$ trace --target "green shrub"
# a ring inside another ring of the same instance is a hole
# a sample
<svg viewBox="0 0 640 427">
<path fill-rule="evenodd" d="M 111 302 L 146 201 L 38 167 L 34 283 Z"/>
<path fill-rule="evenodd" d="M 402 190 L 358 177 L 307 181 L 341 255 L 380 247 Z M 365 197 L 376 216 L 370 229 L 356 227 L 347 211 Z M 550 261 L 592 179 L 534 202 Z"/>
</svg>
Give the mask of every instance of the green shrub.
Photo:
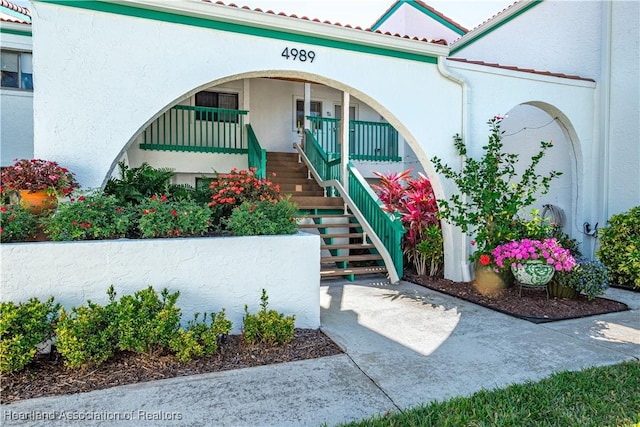
<svg viewBox="0 0 640 427">
<path fill-rule="evenodd" d="M 28 211 L 21 208 L 17 205 L 3 205 L 0 206 L 0 241 L 5 242 L 22 242 L 26 240 L 37 233 L 37 217 Z"/>
<path fill-rule="evenodd" d="M 55 330 L 57 337 L 56 346 L 59 353 L 63 356 L 65 365 L 74 368 L 82 368 L 90 366 L 99 366 L 113 355 L 116 349 L 117 339 L 117 328 L 113 287 L 108 290 L 110 302 L 106 307 L 87 300 L 87 305 L 72 308 L 69 314 L 62 308 L 59 322 Z"/>
<path fill-rule="evenodd" d="M 274 310 L 267 310 L 268 300 L 266 290 L 263 289 L 261 299 L 261 310 L 256 314 L 250 314 L 245 304 L 245 311 L 243 333 L 244 340 L 250 344 L 257 343 L 261 343 L 269 345 L 278 344 L 284 344 L 289 342 L 293 339 L 295 324 L 295 316 L 287 316 Z"/>
<path fill-rule="evenodd" d="M 138 208 L 140 213 L 139 225 L 140 233 L 143 238 L 155 238 L 197 236 L 204 235 L 208 230 L 211 223 L 211 212 L 209 208 L 204 205 L 199 205 L 196 201 L 188 200 L 171 201 L 166 194 L 158 197 L 154 195 L 150 198 L 142 202 Z"/>
<path fill-rule="evenodd" d="M 170 293 L 166 288 L 162 290 L 161 297 L 150 285 L 148 288 L 137 292 L 133 295 L 125 295 L 117 302 L 115 310 L 116 314 L 118 343 L 119 349 L 133 351 L 139 353 L 147 353 L 160 352 L 170 347 L 170 342 L 176 335 L 180 327 L 181 311 L 175 304 L 180 292 Z"/>
<path fill-rule="evenodd" d="M 295 219 L 297 212 L 297 206 L 286 200 L 273 202 L 269 201 L 263 201 L 252 203 L 246 202 L 234 209 L 228 222 L 229 228 L 235 236 L 260 235 L 269 235 L 292 234 L 296 233 L 298 229 L 298 225 Z"/>
<path fill-rule="evenodd" d="M 600 246 L 597 251 L 597 255 L 607 269 L 611 280 L 616 284 L 633 286 L 640 289 L 640 206 L 636 206 L 625 212 L 611 216 L 605 228 L 601 229 L 599 233 L 600 241 Z"/>
<path fill-rule="evenodd" d="M 41 302 L 36 298 L 32 298 L 28 302 L 16 304 L 12 302 L 4 302 L 0 304 L 0 372 L 7 373 L 21 370 L 32 361 L 37 351 L 37 345 L 51 338 L 53 334 L 53 326 L 57 320 L 57 316 L 60 305 L 53 302 L 55 298 L 51 297 L 45 302 Z"/>
<path fill-rule="evenodd" d="M 198 321 L 199 313 L 196 313 L 193 320 L 189 321 L 186 329 L 180 329 L 177 334 L 170 342 L 170 347 L 174 351 L 177 358 L 181 361 L 187 361 L 199 356 L 214 354 L 218 348 L 218 342 L 221 337 L 228 335 L 233 323 L 226 318 L 224 308 L 219 314 L 212 313 L 210 322 L 207 324 L 207 313 L 204 314 L 202 321 Z"/>
<path fill-rule="evenodd" d="M 590 301 L 603 294 L 609 286 L 609 279 L 606 269 L 601 262 L 597 260 L 591 261 L 584 259 L 577 259 L 577 263 L 571 271 L 556 271 L 552 279 L 557 284 L 569 287 L 580 293 L 586 295 Z"/>
<path fill-rule="evenodd" d="M 60 203 L 55 213 L 43 220 L 44 229 L 51 239 L 55 241 L 84 240 L 115 239 L 124 237 L 132 225 L 132 215 L 131 210 L 113 196 L 106 195 L 103 191 L 98 190 L 71 199 L 67 202 Z"/>
<path fill-rule="evenodd" d="M 444 256 L 442 232 L 439 226 L 435 225 L 430 225 L 423 230 L 423 240 L 416 245 L 416 250 L 408 253 L 409 259 L 413 261 L 415 267 L 418 275 L 424 275 L 428 273 L 432 277 L 437 275 L 440 267 L 443 263 Z"/>
</svg>

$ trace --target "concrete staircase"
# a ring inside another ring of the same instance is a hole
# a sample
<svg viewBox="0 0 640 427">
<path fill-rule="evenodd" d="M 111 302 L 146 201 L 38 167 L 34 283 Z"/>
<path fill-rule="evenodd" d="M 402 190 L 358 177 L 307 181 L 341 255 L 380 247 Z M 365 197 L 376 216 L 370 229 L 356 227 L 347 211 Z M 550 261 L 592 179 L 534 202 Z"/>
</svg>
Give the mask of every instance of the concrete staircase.
<svg viewBox="0 0 640 427">
<path fill-rule="evenodd" d="M 355 275 L 372 274 L 386 274 L 387 270 L 375 248 L 367 239 L 360 224 L 348 210 L 341 197 L 326 197 L 324 189 L 311 177 L 304 163 L 299 162 L 297 153 L 285 153 L 267 152 L 267 175 L 271 181 L 280 185 L 281 193 L 291 195 L 291 201 L 297 204 L 301 215 L 298 220 L 300 228 L 303 231 L 320 235 L 322 239 L 321 248 L 321 278 L 342 277 L 352 280 Z"/>
</svg>

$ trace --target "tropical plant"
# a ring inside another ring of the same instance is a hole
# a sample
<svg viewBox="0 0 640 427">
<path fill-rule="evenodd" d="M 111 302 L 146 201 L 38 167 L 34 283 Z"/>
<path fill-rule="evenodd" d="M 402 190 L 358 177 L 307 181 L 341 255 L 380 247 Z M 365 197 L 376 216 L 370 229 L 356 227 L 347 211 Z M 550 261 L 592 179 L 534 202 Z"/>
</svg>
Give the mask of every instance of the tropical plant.
<svg viewBox="0 0 640 427">
<path fill-rule="evenodd" d="M 17 205 L 0 205 L 0 241 L 5 242 L 21 242 L 26 240 L 37 232 L 38 221 L 36 216 L 28 210 L 23 209 Z"/>
<path fill-rule="evenodd" d="M 596 252 L 598 257 L 606 267 L 610 278 L 613 283 L 620 285 L 628 285 L 640 289 L 640 206 L 636 206 L 625 212 L 613 215 L 608 221 L 607 226 L 599 230 L 600 246 Z"/>
<path fill-rule="evenodd" d="M 154 195 L 144 200 L 137 208 L 140 215 L 138 225 L 140 233 L 143 238 L 157 238 L 199 236 L 205 235 L 211 224 L 211 212 L 209 208 L 192 200 L 171 200 L 165 195 L 158 196 Z"/>
<path fill-rule="evenodd" d="M 383 174 L 375 172 L 373 173 L 380 178 L 380 185 L 373 185 L 372 188 L 377 192 L 386 212 L 399 216 L 406 230 L 402 240 L 402 248 L 404 253 L 413 264 L 418 274 L 426 274 L 426 264 L 430 263 L 429 274 L 434 276 L 439 271 L 443 258 L 442 239 L 439 220 L 437 216 L 438 207 L 430 180 L 421 174 L 416 178 L 411 177 L 412 168 L 400 173 Z"/>
<path fill-rule="evenodd" d="M 517 241 L 512 241 L 498 246 L 492 251 L 493 261 L 499 269 L 512 266 L 514 265 L 520 267 L 524 262 L 537 260 L 549 265 L 553 266 L 556 271 L 571 271 L 576 264 L 575 260 L 568 249 L 563 249 L 554 238 L 540 240 L 524 239 Z M 484 254 L 480 256 L 479 261 L 482 265 L 489 265 L 492 261 L 488 255 Z"/>
<path fill-rule="evenodd" d="M 132 226 L 134 216 L 130 207 L 114 197 L 106 194 L 100 190 L 95 190 L 70 199 L 59 204 L 54 214 L 41 220 L 45 231 L 53 241 L 87 240 L 115 239 L 124 237 Z"/>
<path fill-rule="evenodd" d="M 152 196 L 158 194 L 165 194 L 174 199 L 179 199 L 190 198 L 194 188 L 187 185 L 179 185 L 171 183 L 174 173 L 173 169 L 167 168 L 155 168 L 145 162 L 138 167 L 130 167 L 123 162 L 118 162 L 119 178 L 110 178 L 107 183 L 104 190 L 106 194 L 113 195 L 120 200 L 133 204 L 138 204 Z"/>
<path fill-rule="evenodd" d="M 496 116 L 487 122 L 490 128 L 489 143 L 481 148 L 485 151 L 479 160 L 468 156 L 467 148 L 460 135 L 454 135 L 454 145 L 458 154 L 463 160 L 462 170 L 458 171 L 447 165 L 438 156 L 432 159 L 436 171 L 454 182 L 458 189 L 448 200 L 440 200 L 439 217 L 460 228 L 464 233 L 475 232 L 477 249 L 470 257 L 470 261 L 477 261 L 481 255 L 486 255 L 501 244 L 519 238 L 515 224 L 524 208 L 533 204 L 539 194 L 546 194 L 549 190 L 551 181 L 562 173 L 552 170 L 545 176 L 537 173 L 536 169 L 548 149 L 552 147 L 552 142 L 540 142 L 540 151 L 532 157 L 529 164 L 521 174 L 516 174 L 516 165 L 519 160 L 519 155 L 505 152 L 502 140 L 503 132 L 500 128 L 502 117 Z"/>
<path fill-rule="evenodd" d="M 281 200 L 273 202 L 267 200 L 253 203 L 245 202 L 233 210 L 231 216 L 228 221 L 228 227 L 234 235 L 238 236 L 259 235 L 269 235 L 292 234 L 296 233 L 298 229 L 298 225 L 295 219 L 297 212 L 297 206 L 288 200 Z"/>
<path fill-rule="evenodd" d="M 16 161 L 11 166 L 4 168 L 0 176 L 0 180 L 2 184 L 1 191 L 16 191 L 25 190 L 31 192 L 42 190 L 46 191 L 49 195 L 63 196 L 67 195 L 79 186 L 73 173 L 66 168 L 60 166 L 57 162 L 38 159 L 21 159 Z"/>
<path fill-rule="evenodd" d="M 54 302 L 54 298 L 50 297 L 46 302 L 41 302 L 35 297 L 26 302 L 16 304 L 12 302 L 0 302 L 0 373 L 11 373 L 22 369 L 32 361 L 37 351 L 37 346 L 45 342 L 53 336 L 53 328 L 57 319 L 60 305 Z"/>
</svg>

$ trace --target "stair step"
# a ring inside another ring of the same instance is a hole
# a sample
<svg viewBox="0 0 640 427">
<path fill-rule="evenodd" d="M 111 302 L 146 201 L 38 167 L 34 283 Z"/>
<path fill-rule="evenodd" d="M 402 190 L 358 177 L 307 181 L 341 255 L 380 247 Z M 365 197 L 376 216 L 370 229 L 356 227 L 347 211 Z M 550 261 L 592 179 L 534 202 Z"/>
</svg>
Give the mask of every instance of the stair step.
<svg viewBox="0 0 640 427">
<path fill-rule="evenodd" d="M 370 244 L 364 244 L 359 243 L 355 244 L 329 244 L 325 245 L 325 244 L 321 245 L 321 250 L 326 249 L 326 250 L 343 249 L 374 249 L 375 247 L 374 245 Z"/>
<path fill-rule="evenodd" d="M 296 191 L 282 191 L 281 189 L 280 193 L 284 195 L 299 196 L 305 196 L 303 197 L 312 196 L 323 196 L 323 192 L 322 190 L 318 190 Z"/>
<path fill-rule="evenodd" d="M 355 216 L 352 214 L 310 214 L 305 216 L 304 218 L 316 219 L 323 218 L 333 218 L 331 219 L 340 218 L 352 218 Z"/>
<path fill-rule="evenodd" d="M 360 233 L 327 233 L 325 234 L 320 234 L 320 237 L 324 239 L 333 238 L 337 238 L 362 239 L 364 234 Z"/>
<path fill-rule="evenodd" d="M 369 274 L 373 274 L 386 273 L 387 271 L 386 267 L 380 266 L 373 266 L 369 267 L 354 267 L 342 269 L 334 268 L 321 269 L 320 274 L 322 278 L 327 277 L 331 277 L 351 275 Z"/>
<path fill-rule="evenodd" d="M 361 227 L 361 225 L 357 223 L 326 223 L 322 224 L 299 224 L 299 228 L 305 228 L 310 229 L 317 228 L 315 229 L 326 228 L 356 228 Z"/>
<path fill-rule="evenodd" d="M 309 182 L 306 180 L 292 183 L 279 183 L 281 192 L 289 191 L 293 192 L 298 191 L 324 191 L 320 186 L 314 183 Z"/>
<path fill-rule="evenodd" d="M 270 151 L 268 152 L 267 153 L 267 159 L 284 158 L 289 159 L 293 159 L 297 162 L 298 157 L 298 153 L 294 152 L 278 152 Z"/>
<path fill-rule="evenodd" d="M 351 255 L 341 256 L 321 257 L 321 263 L 325 263 L 340 262 L 344 261 L 348 262 L 361 261 L 369 261 L 378 260 L 382 259 L 382 256 L 378 254 L 365 254 L 363 255 Z"/>
<path fill-rule="evenodd" d="M 278 179 L 283 178 L 296 178 L 300 180 L 305 180 L 309 177 L 306 170 L 279 169 L 275 170 L 269 170 L 268 168 L 266 176 L 268 176 L 270 180 L 277 182 Z M 275 176 L 272 174 L 275 173 Z"/>
<path fill-rule="evenodd" d="M 306 197 L 302 196 L 300 197 L 292 196 L 291 201 L 296 203 L 300 209 L 320 209 L 330 207 L 343 207 L 344 205 L 342 198 L 338 197 L 328 197 L 310 196 Z"/>
</svg>

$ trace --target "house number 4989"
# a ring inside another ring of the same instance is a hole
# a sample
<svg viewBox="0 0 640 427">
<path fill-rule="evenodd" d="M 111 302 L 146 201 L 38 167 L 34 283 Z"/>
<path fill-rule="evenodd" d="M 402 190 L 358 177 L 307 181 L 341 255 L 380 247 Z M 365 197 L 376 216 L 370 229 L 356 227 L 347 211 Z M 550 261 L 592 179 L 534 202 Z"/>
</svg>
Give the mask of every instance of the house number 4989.
<svg viewBox="0 0 640 427">
<path fill-rule="evenodd" d="M 297 60 L 304 62 L 308 61 L 312 63 L 315 58 L 315 52 L 311 50 L 308 50 L 285 47 L 281 55 L 283 57 L 286 59 Z"/>
</svg>

